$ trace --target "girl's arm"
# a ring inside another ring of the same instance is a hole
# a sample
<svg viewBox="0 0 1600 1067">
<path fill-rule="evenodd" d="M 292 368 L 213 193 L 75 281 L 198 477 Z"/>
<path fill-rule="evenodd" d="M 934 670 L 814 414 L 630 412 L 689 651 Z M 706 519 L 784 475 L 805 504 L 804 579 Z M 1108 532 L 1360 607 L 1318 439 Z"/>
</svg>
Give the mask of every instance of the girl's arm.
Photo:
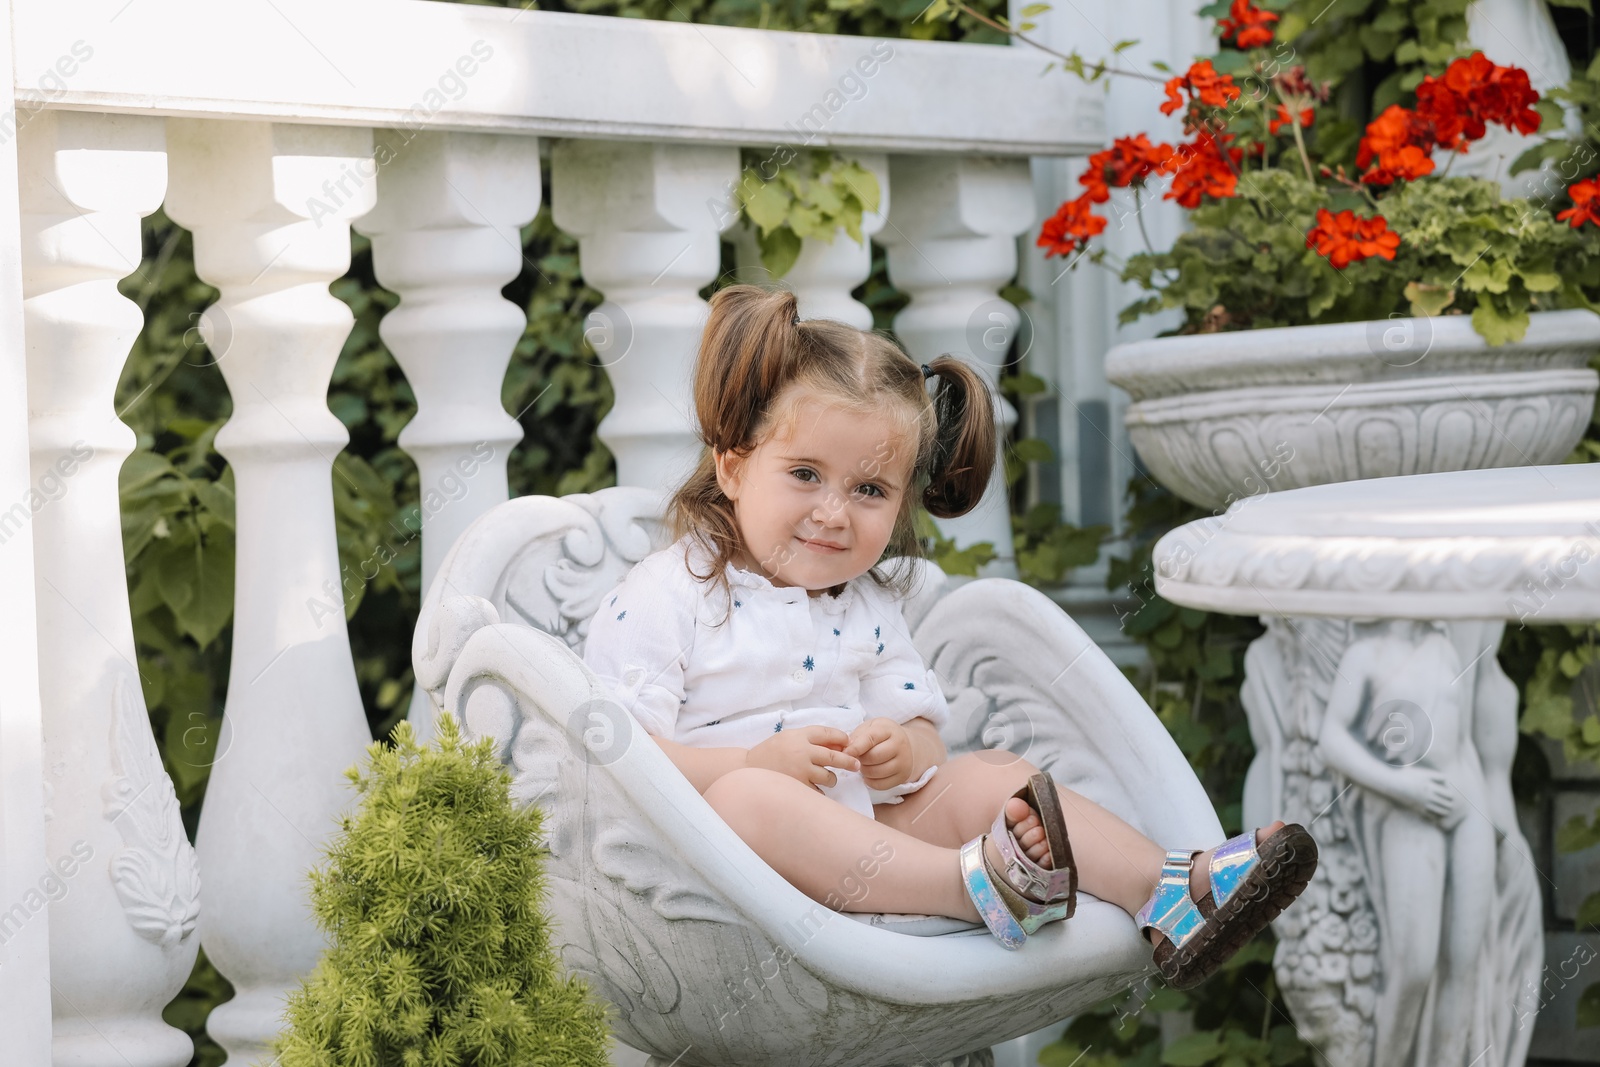
<svg viewBox="0 0 1600 1067">
<path fill-rule="evenodd" d="M 652 735 L 653 739 L 696 789 L 703 795 L 713 782 L 730 771 L 745 766 L 749 750 L 737 747 L 695 747 Z"/>
</svg>

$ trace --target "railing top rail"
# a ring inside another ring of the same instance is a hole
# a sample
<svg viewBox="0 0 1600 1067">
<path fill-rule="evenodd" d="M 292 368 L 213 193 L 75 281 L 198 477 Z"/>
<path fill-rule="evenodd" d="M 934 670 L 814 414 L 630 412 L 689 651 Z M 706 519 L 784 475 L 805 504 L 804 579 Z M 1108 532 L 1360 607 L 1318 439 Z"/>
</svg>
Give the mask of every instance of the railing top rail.
<svg viewBox="0 0 1600 1067">
<path fill-rule="evenodd" d="M 1093 151 L 1104 139 L 1103 107 L 1099 91 L 1059 71 L 1040 77 L 1047 57 L 1029 48 L 771 31 L 414 0 L 286 0 L 244 4 L 197 0 L 14 0 L 17 107 L 230 119 L 251 118 L 318 124 L 513 132 L 562 137 L 714 144 L 837 146 L 902 152 L 1061 155 Z"/>
</svg>

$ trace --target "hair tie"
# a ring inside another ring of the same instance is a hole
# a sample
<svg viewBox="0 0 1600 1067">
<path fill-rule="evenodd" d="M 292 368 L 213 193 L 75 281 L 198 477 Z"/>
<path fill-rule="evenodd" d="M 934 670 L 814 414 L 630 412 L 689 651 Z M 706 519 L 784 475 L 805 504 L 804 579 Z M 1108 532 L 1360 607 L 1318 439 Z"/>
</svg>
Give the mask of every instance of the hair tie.
<svg viewBox="0 0 1600 1067">
<path fill-rule="evenodd" d="M 928 364 L 924 363 L 921 366 L 921 370 L 923 377 L 925 380 L 933 376 L 936 373 Z"/>
</svg>

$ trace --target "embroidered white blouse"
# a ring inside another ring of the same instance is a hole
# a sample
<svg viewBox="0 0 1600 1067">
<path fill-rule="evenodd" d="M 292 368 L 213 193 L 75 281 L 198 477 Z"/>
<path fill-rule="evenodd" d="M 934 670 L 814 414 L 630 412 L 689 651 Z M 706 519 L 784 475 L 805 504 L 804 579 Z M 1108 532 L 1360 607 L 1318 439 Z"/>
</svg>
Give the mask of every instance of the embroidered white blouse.
<svg viewBox="0 0 1600 1067">
<path fill-rule="evenodd" d="M 884 716 L 903 723 L 920 715 L 942 728 L 950 711 L 935 674 L 915 652 L 899 601 L 865 574 L 847 582 L 839 595 L 809 596 L 803 587 L 776 587 L 765 576 L 727 565 L 731 606 L 713 581 L 699 582 L 688 570 L 709 574 L 711 559 L 691 533 L 644 558 L 603 598 L 588 627 L 582 659 L 650 734 L 697 747 L 752 747 L 781 729 L 821 724 L 849 732 L 871 717 Z M 838 781 L 821 791 L 871 818 L 873 803 L 896 803 L 925 784 L 938 767 L 929 767 L 920 778 L 886 790 L 869 789 L 859 772 L 830 767 Z"/>
</svg>

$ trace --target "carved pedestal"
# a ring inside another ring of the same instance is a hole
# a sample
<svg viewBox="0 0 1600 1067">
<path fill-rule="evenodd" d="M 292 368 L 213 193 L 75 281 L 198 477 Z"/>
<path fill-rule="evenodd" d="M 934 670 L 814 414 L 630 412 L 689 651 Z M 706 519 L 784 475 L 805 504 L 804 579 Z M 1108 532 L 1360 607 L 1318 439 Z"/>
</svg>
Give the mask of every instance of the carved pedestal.
<svg viewBox="0 0 1600 1067">
<path fill-rule="evenodd" d="M 1600 618 L 1600 470 L 1573 465 L 1457 472 L 1339 483 L 1245 498 L 1220 517 L 1179 527 L 1155 546 L 1156 591 L 1183 606 L 1262 616 L 1269 632 L 1250 646 L 1242 695 L 1257 752 L 1245 786 L 1244 822 L 1255 827 L 1277 818 L 1304 824 L 1318 841 L 1321 863 L 1307 892 L 1277 920 L 1276 975 L 1302 1034 L 1333 1067 L 1457 1067 L 1522 1064 L 1531 1038 L 1544 956 L 1539 873 L 1515 819 L 1509 774 L 1517 743 L 1517 692 L 1495 659 L 1507 620 L 1540 624 Z"/>
</svg>

